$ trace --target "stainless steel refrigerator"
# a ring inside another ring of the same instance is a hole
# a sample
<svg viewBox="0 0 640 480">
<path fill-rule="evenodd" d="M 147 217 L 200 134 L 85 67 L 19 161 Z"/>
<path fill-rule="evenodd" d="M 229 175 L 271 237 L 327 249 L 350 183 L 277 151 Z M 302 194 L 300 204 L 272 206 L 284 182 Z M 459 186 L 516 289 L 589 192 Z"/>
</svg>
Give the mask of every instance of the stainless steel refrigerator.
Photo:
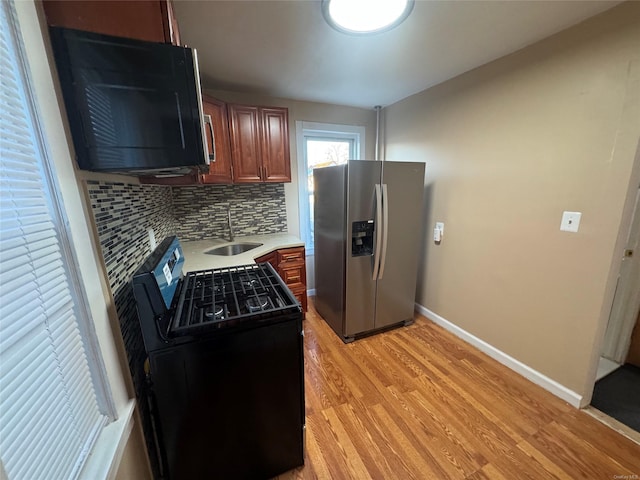
<svg viewBox="0 0 640 480">
<path fill-rule="evenodd" d="M 314 181 L 315 305 L 318 312 L 339 336 L 346 342 L 353 341 L 357 337 L 396 325 L 412 323 L 413 318 L 419 249 L 422 227 L 422 203 L 424 187 L 424 163 L 354 160 L 342 165 L 313 169 Z"/>
</svg>

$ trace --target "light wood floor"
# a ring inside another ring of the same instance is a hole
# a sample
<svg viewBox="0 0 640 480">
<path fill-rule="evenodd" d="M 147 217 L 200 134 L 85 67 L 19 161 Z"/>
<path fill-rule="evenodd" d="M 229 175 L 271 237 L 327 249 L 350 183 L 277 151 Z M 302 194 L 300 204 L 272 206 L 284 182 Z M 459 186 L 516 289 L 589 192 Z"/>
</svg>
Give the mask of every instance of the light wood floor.
<svg viewBox="0 0 640 480">
<path fill-rule="evenodd" d="M 414 325 L 344 344 L 317 314 L 311 302 L 305 322 L 306 457 L 304 467 L 279 476 L 279 480 L 316 478 L 323 479 L 527 479 L 640 479 L 640 446 L 523 378 L 419 315 Z"/>
</svg>

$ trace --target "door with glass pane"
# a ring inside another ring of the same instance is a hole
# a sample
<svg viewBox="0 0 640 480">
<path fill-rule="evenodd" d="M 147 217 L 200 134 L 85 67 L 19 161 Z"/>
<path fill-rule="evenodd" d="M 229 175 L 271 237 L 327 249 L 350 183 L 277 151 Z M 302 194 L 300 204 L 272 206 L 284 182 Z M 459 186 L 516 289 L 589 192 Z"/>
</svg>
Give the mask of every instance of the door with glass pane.
<svg viewBox="0 0 640 480">
<path fill-rule="evenodd" d="M 309 213 L 308 217 L 309 221 L 307 228 L 311 245 L 314 237 L 314 221 L 313 217 L 314 199 L 313 170 L 315 168 L 344 164 L 351 158 L 355 158 L 355 143 L 353 139 L 344 139 L 327 136 L 309 136 L 305 135 L 304 140 L 305 143 L 304 148 L 307 171 L 308 203 L 306 207 Z"/>
</svg>

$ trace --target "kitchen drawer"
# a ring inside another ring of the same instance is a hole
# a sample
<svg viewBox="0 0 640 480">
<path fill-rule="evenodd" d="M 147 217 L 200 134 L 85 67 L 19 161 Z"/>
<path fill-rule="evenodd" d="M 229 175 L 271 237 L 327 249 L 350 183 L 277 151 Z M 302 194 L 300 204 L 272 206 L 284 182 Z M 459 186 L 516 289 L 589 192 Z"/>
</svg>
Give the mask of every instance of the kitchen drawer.
<svg viewBox="0 0 640 480">
<path fill-rule="evenodd" d="M 279 268 L 279 273 L 284 282 L 289 286 L 300 284 L 304 286 L 306 282 L 305 275 L 306 274 L 305 270 L 304 265 L 292 266 L 282 266 L 282 263 Z"/>
<path fill-rule="evenodd" d="M 302 306 L 304 312 L 307 312 L 306 277 L 305 251 L 304 247 L 294 247 L 292 248 L 280 249 L 269 253 L 255 259 L 256 263 L 269 262 L 271 264 Z"/>
<path fill-rule="evenodd" d="M 289 287 L 291 291 L 301 305 L 303 310 L 303 315 L 307 310 L 307 301 L 306 286 L 302 285 L 303 286 L 297 286 L 294 288 Z"/>
<path fill-rule="evenodd" d="M 277 251 L 277 260 L 278 264 L 281 268 L 286 266 L 286 264 L 304 264 L 305 260 L 304 247 L 294 247 L 296 248 L 281 249 Z"/>
</svg>

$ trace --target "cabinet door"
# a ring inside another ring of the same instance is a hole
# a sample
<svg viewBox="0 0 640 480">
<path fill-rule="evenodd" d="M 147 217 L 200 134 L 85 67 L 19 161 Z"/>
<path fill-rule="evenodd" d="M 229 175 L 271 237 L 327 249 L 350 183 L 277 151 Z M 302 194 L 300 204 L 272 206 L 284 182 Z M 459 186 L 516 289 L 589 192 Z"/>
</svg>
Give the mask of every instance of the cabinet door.
<svg viewBox="0 0 640 480">
<path fill-rule="evenodd" d="M 259 111 L 259 107 L 229 104 L 228 107 L 230 122 L 230 134 L 232 153 L 232 160 L 235 183 L 253 183 L 262 181 L 262 163 L 260 153 L 260 124 Z"/>
<path fill-rule="evenodd" d="M 263 128 L 261 142 L 261 147 L 263 163 L 263 181 L 268 182 L 291 182 L 288 126 L 288 110 L 284 108 L 269 107 L 271 108 L 260 108 L 261 123 Z"/>
<path fill-rule="evenodd" d="M 208 152 L 212 152 L 212 145 L 215 145 L 215 161 L 211 161 L 209 168 L 209 174 L 203 175 L 202 179 L 203 183 L 225 183 L 230 184 L 233 180 L 232 176 L 231 153 L 229 135 L 227 111 L 226 104 L 214 98 L 203 95 L 203 111 L 205 115 L 210 115 L 212 120 L 212 132 L 205 124 L 205 132 L 207 140 Z"/>
<path fill-rule="evenodd" d="M 161 43 L 179 43 L 171 38 L 172 31 L 177 33 L 177 22 L 171 30 L 168 15 L 171 7 L 166 0 L 144 0 L 134 1 L 112 0 L 98 1 L 76 0 L 44 0 L 43 5 L 48 25 L 70 28 L 104 34 Z"/>
<path fill-rule="evenodd" d="M 177 19 L 174 12 L 173 3 L 171 0 L 160 0 L 163 16 L 163 24 L 165 35 L 165 42 L 180 46 L 181 44 L 181 39 L 179 31 Z"/>
<path fill-rule="evenodd" d="M 255 259 L 256 264 L 257 263 L 262 263 L 267 262 L 271 264 L 276 271 L 278 270 L 277 257 L 277 253 L 275 252 L 271 252 Z"/>
<path fill-rule="evenodd" d="M 287 267 L 285 266 L 304 264 L 305 258 L 305 251 L 304 247 L 291 247 L 293 248 L 281 249 L 277 251 L 278 258 L 277 259 L 279 267 Z"/>
</svg>

